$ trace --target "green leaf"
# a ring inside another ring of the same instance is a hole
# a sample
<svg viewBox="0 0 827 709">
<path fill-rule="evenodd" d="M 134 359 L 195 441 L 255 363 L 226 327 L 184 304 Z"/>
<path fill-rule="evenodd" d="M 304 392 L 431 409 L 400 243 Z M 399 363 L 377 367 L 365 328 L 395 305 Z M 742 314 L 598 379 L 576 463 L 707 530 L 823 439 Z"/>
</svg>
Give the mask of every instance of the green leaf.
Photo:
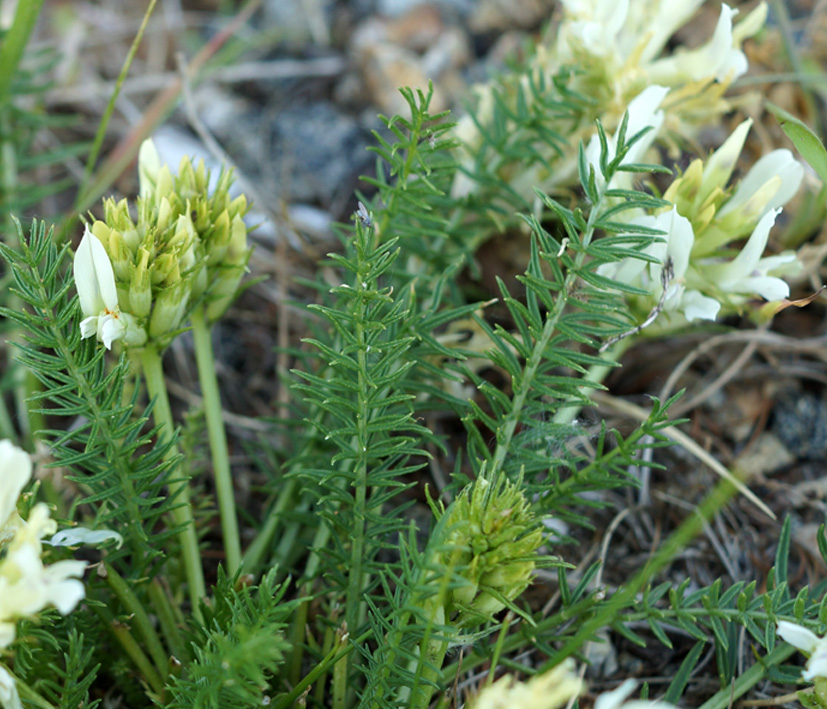
<svg viewBox="0 0 827 709">
<path fill-rule="evenodd" d="M 782 129 L 792 142 L 800 154 L 816 172 L 823 183 L 827 185 L 827 150 L 818 136 L 804 123 L 796 117 L 768 101 L 765 106 L 778 119 Z"/>
</svg>

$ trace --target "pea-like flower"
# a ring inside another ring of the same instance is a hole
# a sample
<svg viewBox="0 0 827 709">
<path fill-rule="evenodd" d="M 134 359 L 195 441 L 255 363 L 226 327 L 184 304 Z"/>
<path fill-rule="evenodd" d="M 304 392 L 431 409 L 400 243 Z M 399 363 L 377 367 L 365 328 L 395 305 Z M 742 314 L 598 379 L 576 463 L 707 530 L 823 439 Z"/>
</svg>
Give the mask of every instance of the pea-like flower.
<svg viewBox="0 0 827 709">
<path fill-rule="evenodd" d="M 121 340 L 128 345 L 142 345 L 146 339 L 146 333 L 129 313 L 122 312 L 119 307 L 117 290 L 113 268 L 106 250 L 101 242 L 87 227 L 76 253 L 73 266 L 75 282 L 84 319 L 80 323 L 81 335 L 84 339 L 94 335 L 110 350 L 114 341 Z"/>
<path fill-rule="evenodd" d="M 506 675 L 482 690 L 468 705 L 469 709 L 509 709 L 513 707 L 524 709 L 558 709 L 564 706 L 581 692 L 583 684 L 574 672 L 574 662 L 569 659 L 549 671 L 532 677 L 524 682 L 517 681 L 512 675 Z"/>
<path fill-rule="evenodd" d="M 807 628 L 788 621 L 778 621 L 777 632 L 782 639 L 808 656 L 806 667 L 802 675 L 804 680 L 813 681 L 818 678 L 827 679 L 827 637 L 821 638 Z"/>
<path fill-rule="evenodd" d="M 21 491 L 31 478 L 32 466 L 28 454 L 4 440 L 0 444 L 0 547 L 4 551 L 0 561 L 0 649 L 9 646 L 15 638 L 17 620 L 35 615 L 48 606 L 53 606 L 64 615 L 70 612 L 84 596 L 84 585 L 79 579 L 86 566 L 86 562 L 71 560 L 59 561 L 47 566 L 42 561 L 42 539 L 47 535 L 56 533 L 57 525 L 50 517 L 47 504 L 38 503 L 30 511 L 25 522 L 16 511 L 17 501 Z"/>
<path fill-rule="evenodd" d="M 683 324 L 675 316 L 682 316 L 686 321 L 715 319 L 720 315 L 739 311 L 747 301 L 759 297 L 771 302 L 788 298 L 790 290 L 782 276 L 795 274 L 802 266 L 792 250 L 764 257 L 770 232 L 782 207 L 798 191 L 803 175 L 803 167 L 788 150 L 776 150 L 761 158 L 740 182 L 731 188 L 727 186 L 751 125 L 751 120 L 746 120 L 730 136 L 706 161 L 696 160 L 665 191 L 664 198 L 673 204 L 671 209 L 652 214 L 636 214 L 628 220 L 630 225 L 663 231 L 665 235 L 642 250 L 646 254 L 658 258 L 659 264 L 631 259 L 600 265 L 597 272 L 614 280 L 648 290 L 649 297 L 631 296 L 630 303 L 635 311 L 650 312 L 658 302 L 665 316 L 657 322 L 671 326 Z M 672 262 L 673 275 L 664 298 L 660 275 L 667 260 Z M 730 244 L 746 237 L 746 243 L 736 250 Z"/>
</svg>

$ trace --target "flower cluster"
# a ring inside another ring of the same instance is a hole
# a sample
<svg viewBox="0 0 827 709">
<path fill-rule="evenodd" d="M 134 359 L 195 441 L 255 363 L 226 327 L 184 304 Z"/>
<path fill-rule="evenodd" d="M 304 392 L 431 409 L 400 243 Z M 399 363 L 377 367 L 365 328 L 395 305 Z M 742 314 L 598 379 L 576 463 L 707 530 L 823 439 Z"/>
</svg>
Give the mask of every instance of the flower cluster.
<svg viewBox="0 0 827 709">
<path fill-rule="evenodd" d="M 522 709 L 559 709 L 571 703 L 584 690 L 584 683 L 574 674 L 574 661 L 569 659 L 543 674 L 535 675 L 525 682 L 517 681 L 512 675 L 506 675 L 481 691 L 469 704 L 469 709 L 507 709 L 518 706 Z M 594 703 L 594 709 L 674 709 L 674 705 L 658 701 L 634 700 L 630 702 L 625 701 L 634 690 L 636 685 L 635 680 L 626 680 L 617 689 L 599 696 Z"/>
<path fill-rule="evenodd" d="M 57 531 L 57 523 L 49 518 L 49 509 L 45 503 L 38 503 L 30 510 L 27 520 L 23 520 L 17 510 L 17 502 L 23 489 L 31 479 L 32 465 L 29 455 L 4 439 L 0 444 L 0 550 L 2 554 L 0 561 L 0 648 L 6 647 L 15 639 L 16 619 L 33 616 L 46 607 L 51 605 L 64 615 L 70 612 L 84 596 L 84 587 L 79 579 L 87 565 L 83 561 L 63 560 L 45 567 L 41 559 L 43 538 Z"/>
<path fill-rule="evenodd" d="M 738 11 L 723 3 L 712 37 L 703 45 L 692 50 L 681 47 L 664 56 L 664 51 L 670 39 L 697 11 L 704 0 L 691 0 L 678 5 L 668 0 L 563 0 L 564 15 L 553 48 L 543 56 L 548 68 L 564 65 L 578 67 L 573 88 L 598 99 L 600 120 L 619 120 L 631 98 L 653 83 L 680 90 L 682 106 L 675 109 L 684 120 L 695 120 L 701 116 L 692 115 L 692 111 L 702 111 L 705 122 L 727 110 L 728 104 L 720 98 L 731 82 L 747 71 L 748 62 L 741 48 L 744 40 L 754 35 L 764 24 L 767 14 L 767 3 L 762 3 L 736 25 L 732 22 Z"/>
<path fill-rule="evenodd" d="M 738 311 L 747 301 L 756 297 L 775 302 L 789 296 L 789 287 L 781 276 L 795 273 L 800 266 L 795 254 L 791 251 L 768 257 L 763 256 L 771 229 L 783 205 L 796 193 L 803 178 L 804 169 L 787 149 L 775 150 L 759 160 L 733 190 L 727 187 L 752 121 L 748 119 L 736 129 L 727 141 L 704 162 L 698 159 L 665 191 L 664 198 L 673 205 L 653 214 L 636 215 L 629 224 L 662 231 L 665 235 L 645 248 L 643 252 L 656 258 L 656 263 L 631 258 L 598 267 L 600 275 L 649 291 L 649 296 L 632 298 L 635 309 L 647 312 L 660 302 L 665 315 L 660 324 L 672 326 L 696 320 L 714 320 L 720 315 Z M 672 268 L 664 294 L 663 269 L 668 262 Z M 733 249 L 728 245 L 746 237 L 744 248 Z"/>
<path fill-rule="evenodd" d="M 737 24 L 732 23 L 737 11 L 723 3 L 715 30 L 707 43 L 692 50 L 680 47 L 665 55 L 669 39 L 696 11 L 704 0 L 693 0 L 677 5 L 669 0 L 564 0 L 562 20 L 538 46 L 525 71 L 475 87 L 476 115 L 462 118 L 453 133 L 460 142 L 459 158 L 463 169 L 458 173 L 451 193 L 458 198 L 478 192 L 479 184 L 470 176 L 482 169 L 509 183 L 514 192 L 531 202 L 534 187 L 550 192 L 573 185 L 578 176 L 575 158 L 561 162 L 552 141 L 534 141 L 530 151 L 536 158 L 528 167 L 524 158 L 510 163 L 497 150 L 480 166 L 480 149 L 487 134 L 507 135 L 509 144 L 519 144 L 520 131 L 512 116 L 530 113 L 533 105 L 546 99 L 544 92 L 554 86 L 555 78 L 566 66 L 573 70 L 565 88 L 590 98 L 567 139 L 570 144 L 587 143 L 595 135 L 594 120 L 598 117 L 606 130 L 613 131 L 632 102 L 653 85 L 663 88 L 659 103 L 663 111 L 656 127 L 665 126 L 663 133 L 692 139 L 700 126 L 715 120 L 733 107 L 723 96 L 732 81 L 743 74 L 749 66 L 741 45 L 764 25 L 768 6 L 763 2 Z M 535 119 L 549 122 L 542 129 L 552 135 L 561 122 L 554 111 L 539 111 Z M 648 142 L 654 140 L 659 131 L 653 130 Z M 505 112 L 496 110 L 498 105 L 508 107 Z"/>
<path fill-rule="evenodd" d="M 33 618 L 47 606 L 53 606 L 63 615 L 72 611 L 85 594 L 83 583 L 79 580 L 86 567 L 85 561 L 63 560 L 47 566 L 42 562 L 43 538 L 57 530 L 56 522 L 50 519 L 47 504 L 39 503 L 33 505 L 25 521 L 18 512 L 17 503 L 23 489 L 31 479 L 33 465 L 28 455 L 6 439 L 0 443 L 0 649 L 8 647 L 15 640 L 17 620 L 24 618 Z M 13 678 L 4 668 L 0 666 L 0 705 L 7 707 L 20 707 L 20 702 Z"/>
<path fill-rule="evenodd" d="M 582 692 L 583 683 L 574 672 L 574 661 L 569 659 L 551 670 L 542 674 L 535 675 L 525 682 L 520 682 L 511 675 L 505 675 L 492 684 L 484 688 L 468 705 L 469 709 L 508 709 L 512 707 L 521 707 L 527 709 L 558 709 L 565 706 Z"/>
<path fill-rule="evenodd" d="M 461 493 L 444 513 L 444 527 L 448 533 L 441 565 L 454 571 L 464 582 L 451 591 L 446 617 L 452 617 L 457 625 L 475 625 L 489 620 L 524 591 L 531 581 L 538 561 L 537 551 L 543 542 L 542 527 L 518 486 L 506 481 L 493 483 L 481 476 Z"/>
<path fill-rule="evenodd" d="M 160 160 L 152 141 L 144 141 L 139 154 L 140 194 L 135 221 L 132 216 L 127 201 L 106 200 L 104 204 L 104 219 L 95 221 L 86 230 L 75 257 L 74 274 L 84 319 L 81 324 L 82 337 L 96 336 L 108 349 L 116 339 L 128 347 L 139 347 L 150 340 L 163 349 L 183 326 L 193 307 L 204 300 L 207 320 L 214 321 L 221 317 L 233 300 L 246 267 L 251 251 L 247 244 L 248 229 L 242 219 L 248 208 L 245 196 L 230 199 L 231 171 L 222 171 L 214 188 L 210 191 L 210 176 L 202 161 L 196 168 L 188 158 L 182 159 L 177 177 Z"/>
</svg>

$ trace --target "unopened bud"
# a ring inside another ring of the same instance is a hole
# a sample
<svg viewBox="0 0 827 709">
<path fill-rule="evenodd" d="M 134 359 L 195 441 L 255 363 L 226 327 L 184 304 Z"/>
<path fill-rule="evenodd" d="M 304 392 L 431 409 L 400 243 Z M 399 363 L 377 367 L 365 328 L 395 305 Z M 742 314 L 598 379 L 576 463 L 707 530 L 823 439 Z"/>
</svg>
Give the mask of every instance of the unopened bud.
<svg viewBox="0 0 827 709">
<path fill-rule="evenodd" d="M 149 336 L 155 340 L 160 339 L 176 330 L 180 327 L 188 306 L 189 289 L 180 280 L 176 284 L 165 289 L 156 295 L 154 308 L 153 308 L 149 326 Z"/>
<path fill-rule="evenodd" d="M 214 271 L 213 284 L 210 290 L 210 300 L 206 309 L 206 314 L 208 321 L 213 322 L 219 319 L 224 314 L 235 299 L 240 283 L 247 269 L 247 265 L 252 250 L 247 245 L 247 227 L 242 218 L 237 215 L 233 220 L 230 241 L 227 248 L 223 264 L 218 266 Z"/>
<path fill-rule="evenodd" d="M 139 253 L 139 260 L 132 277 L 128 298 L 131 312 L 137 317 L 142 319 L 148 317 L 152 306 L 152 298 L 148 251 L 142 248 Z"/>
</svg>

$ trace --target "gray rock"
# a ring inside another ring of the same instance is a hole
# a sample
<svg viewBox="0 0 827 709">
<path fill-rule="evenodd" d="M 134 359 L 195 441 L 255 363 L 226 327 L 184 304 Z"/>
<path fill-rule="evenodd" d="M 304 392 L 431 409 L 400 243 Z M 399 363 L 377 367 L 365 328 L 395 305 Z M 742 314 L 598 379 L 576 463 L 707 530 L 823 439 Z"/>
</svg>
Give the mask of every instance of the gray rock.
<svg viewBox="0 0 827 709">
<path fill-rule="evenodd" d="M 371 167 L 375 158 L 365 148 L 373 142 L 370 134 L 352 117 L 339 111 L 329 102 L 289 106 L 275 114 L 269 127 L 272 151 L 266 158 L 277 165 L 285 178 L 280 181 L 280 196 L 288 202 L 318 202 L 326 206 L 347 198 L 357 186 L 359 176 Z"/>
</svg>

